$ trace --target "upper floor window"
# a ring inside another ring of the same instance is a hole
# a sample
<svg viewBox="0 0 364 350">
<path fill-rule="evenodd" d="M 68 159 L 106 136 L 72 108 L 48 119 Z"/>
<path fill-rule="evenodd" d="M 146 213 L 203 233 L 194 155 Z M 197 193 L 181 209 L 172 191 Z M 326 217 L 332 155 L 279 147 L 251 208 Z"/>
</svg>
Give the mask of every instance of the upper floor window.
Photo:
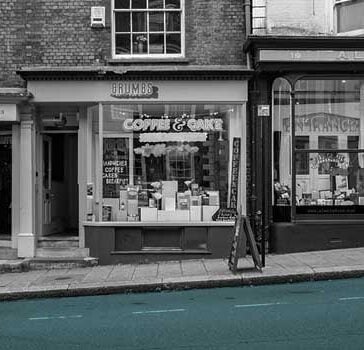
<svg viewBox="0 0 364 350">
<path fill-rule="evenodd" d="M 364 34 L 364 0 L 336 0 L 335 5 L 336 10 L 337 28 L 337 33 L 353 34 Z"/>
<path fill-rule="evenodd" d="M 182 57 L 184 48 L 183 36 L 184 32 L 184 0 L 113 0 L 113 57 L 117 58 L 134 57 Z"/>
</svg>

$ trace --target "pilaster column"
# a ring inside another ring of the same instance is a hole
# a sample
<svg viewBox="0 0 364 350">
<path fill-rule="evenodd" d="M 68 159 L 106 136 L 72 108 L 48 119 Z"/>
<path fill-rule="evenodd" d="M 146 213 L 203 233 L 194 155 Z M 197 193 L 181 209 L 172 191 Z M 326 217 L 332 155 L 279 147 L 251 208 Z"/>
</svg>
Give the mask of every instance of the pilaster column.
<svg viewBox="0 0 364 350">
<path fill-rule="evenodd" d="M 34 158 L 35 140 L 34 125 L 32 120 L 22 120 L 20 127 L 20 164 L 19 168 L 20 172 L 20 186 L 19 190 L 20 194 L 20 216 L 18 240 L 18 257 L 35 257 L 35 194 L 34 181 Z"/>
</svg>

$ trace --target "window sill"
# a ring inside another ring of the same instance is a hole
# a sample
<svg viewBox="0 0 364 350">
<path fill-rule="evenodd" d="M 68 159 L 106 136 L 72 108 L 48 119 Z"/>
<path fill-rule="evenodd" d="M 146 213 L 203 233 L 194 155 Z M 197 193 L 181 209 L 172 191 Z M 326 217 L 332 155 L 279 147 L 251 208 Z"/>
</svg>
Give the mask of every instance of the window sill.
<svg viewBox="0 0 364 350">
<path fill-rule="evenodd" d="M 172 254 L 187 254 L 185 255 L 191 254 L 202 255 L 200 254 L 208 255 L 212 255 L 211 251 L 201 250 L 177 250 L 173 249 L 169 250 L 161 249 L 163 250 L 156 249 L 154 250 L 146 250 L 126 251 L 111 251 L 111 255 L 128 255 L 141 254 L 145 255 L 152 254 L 159 254 L 157 255 L 163 254 L 167 254 L 165 255 Z"/>
<path fill-rule="evenodd" d="M 124 64 L 128 63 L 129 64 L 138 64 L 138 63 L 142 64 L 149 63 L 147 64 L 160 63 L 169 63 L 173 64 L 178 63 L 188 64 L 189 60 L 186 58 L 170 58 L 166 57 L 160 58 L 152 58 L 154 57 L 146 58 L 141 58 L 135 57 L 137 58 L 124 58 L 110 59 L 106 62 L 111 65 Z"/>
</svg>

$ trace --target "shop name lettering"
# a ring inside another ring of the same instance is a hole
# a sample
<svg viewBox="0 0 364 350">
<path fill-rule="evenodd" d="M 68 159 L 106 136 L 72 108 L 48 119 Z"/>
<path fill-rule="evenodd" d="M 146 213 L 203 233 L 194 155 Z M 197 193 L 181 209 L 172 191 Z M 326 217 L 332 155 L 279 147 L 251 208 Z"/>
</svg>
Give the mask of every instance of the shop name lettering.
<svg viewBox="0 0 364 350">
<path fill-rule="evenodd" d="M 234 138 L 233 143 L 232 165 L 231 186 L 230 207 L 230 208 L 237 209 L 238 185 L 239 170 L 240 164 L 240 139 L 238 138 Z"/>
<path fill-rule="evenodd" d="M 334 60 L 339 61 L 364 61 L 364 51 L 328 51 L 320 50 L 314 51 L 308 50 L 310 51 L 303 51 L 297 50 L 295 51 L 289 51 L 290 58 L 293 60 L 300 60 L 304 58 L 308 59 L 309 58 L 313 60 L 324 60 L 326 59 L 332 61 Z"/>
<path fill-rule="evenodd" d="M 191 131 L 223 131 L 223 120 L 219 118 L 203 119 L 196 119 L 192 118 L 187 120 L 183 118 L 169 119 L 157 119 L 126 119 L 123 125 L 124 129 L 130 131 L 168 131 L 172 129 L 178 132 L 182 131 L 186 127 Z"/>
<path fill-rule="evenodd" d="M 312 117 L 295 117 L 295 125 L 296 133 L 311 132 L 330 132 L 353 133 L 359 133 L 360 129 L 360 120 L 358 119 L 344 117 L 338 116 L 316 116 Z M 290 132 L 290 121 L 288 117 L 283 120 L 283 128 L 284 132 Z"/>
<path fill-rule="evenodd" d="M 111 88 L 111 96 L 117 98 L 158 98 L 158 87 L 153 85 L 151 82 L 120 82 L 118 83 L 112 83 Z"/>
</svg>

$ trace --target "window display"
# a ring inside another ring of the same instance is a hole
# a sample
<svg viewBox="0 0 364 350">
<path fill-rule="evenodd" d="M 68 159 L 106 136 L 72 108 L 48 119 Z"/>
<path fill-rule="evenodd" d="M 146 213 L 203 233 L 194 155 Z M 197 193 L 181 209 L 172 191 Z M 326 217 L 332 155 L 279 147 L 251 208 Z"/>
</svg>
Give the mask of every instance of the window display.
<svg viewBox="0 0 364 350">
<path fill-rule="evenodd" d="M 228 208 L 231 202 L 231 193 L 229 180 L 231 176 L 232 146 L 233 139 L 239 138 L 241 131 L 241 110 L 240 106 L 205 104 L 168 105 L 162 104 L 114 105 L 102 105 L 102 118 L 98 118 L 97 113 L 93 116 L 93 148 L 88 152 L 93 153 L 93 174 L 90 180 L 95 179 L 97 195 L 89 198 L 88 213 L 87 217 L 98 221 L 153 222 L 189 222 L 212 221 L 215 213 L 221 208 Z M 240 202 L 237 189 L 234 187 L 234 200 Z"/>
<path fill-rule="evenodd" d="M 364 214 L 363 174 L 364 170 L 364 81 L 356 80 L 301 80 L 296 83 L 294 105 L 295 114 L 294 119 L 296 133 L 292 134 L 290 88 L 286 81 L 280 79 L 275 82 L 274 94 L 274 206 L 294 206 L 296 214 Z M 294 162 L 291 162 L 292 139 L 294 142 L 293 156 Z M 296 177 L 293 183 L 292 173 Z"/>
</svg>

